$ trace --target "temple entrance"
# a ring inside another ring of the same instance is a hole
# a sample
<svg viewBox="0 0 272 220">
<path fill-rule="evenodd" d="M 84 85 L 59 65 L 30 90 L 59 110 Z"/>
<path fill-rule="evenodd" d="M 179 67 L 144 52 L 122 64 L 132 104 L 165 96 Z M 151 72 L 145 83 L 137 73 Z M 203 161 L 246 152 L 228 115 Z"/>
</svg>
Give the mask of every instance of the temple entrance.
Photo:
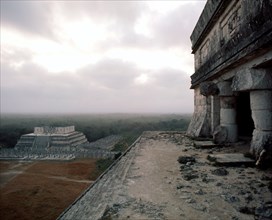
<svg viewBox="0 0 272 220">
<path fill-rule="evenodd" d="M 238 132 L 238 136 L 241 137 L 252 137 L 252 135 L 254 128 L 254 123 L 251 115 L 250 98 L 250 93 L 248 92 L 240 92 L 238 96 L 237 97 L 237 116 Z"/>
</svg>

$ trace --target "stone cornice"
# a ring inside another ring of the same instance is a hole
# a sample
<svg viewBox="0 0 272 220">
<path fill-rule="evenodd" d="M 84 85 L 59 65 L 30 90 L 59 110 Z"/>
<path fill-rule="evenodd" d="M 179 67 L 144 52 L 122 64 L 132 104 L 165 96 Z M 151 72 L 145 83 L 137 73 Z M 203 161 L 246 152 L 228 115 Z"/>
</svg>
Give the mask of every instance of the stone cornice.
<svg viewBox="0 0 272 220">
<path fill-rule="evenodd" d="M 227 5 L 231 3 L 231 0 L 208 0 L 193 31 L 190 38 L 192 43 L 192 53 L 194 53 L 198 48 L 218 19 L 223 12 L 227 6 Z"/>
<path fill-rule="evenodd" d="M 240 32 L 230 40 L 218 51 L 214 54 L 191 76 L 192 82 L 191 88 L 193 88 L 200 83 L 208 79 L 209 80 L 222 74 L 230 69 L 234 68 L 235 66 L 240 65 L 250 59 L 253 53 L 257 54 L 261 54 L 271 50 L 272 48 L 272 20 L 265 21 L 267 23 L 259 24 L 255 22 L 257 21 L 251 20 L 248 24 L 244 26 Z"/>
</svg>

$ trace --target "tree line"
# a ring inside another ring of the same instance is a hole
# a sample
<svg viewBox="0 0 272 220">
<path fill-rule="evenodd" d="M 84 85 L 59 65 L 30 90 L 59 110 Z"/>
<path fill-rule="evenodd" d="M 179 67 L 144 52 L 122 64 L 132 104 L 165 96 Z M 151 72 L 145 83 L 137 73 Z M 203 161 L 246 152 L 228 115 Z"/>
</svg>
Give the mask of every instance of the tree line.
<svg viewBox="0 0 272 220">
<path fill-rule="evenodd" d="M 192 115 L 166 114 L 104 114 L 66 115 L 9 115 L 1 115 L 0 134 L 0 147 L 14 147 L 21 135 L 33 132 L 34 127 L 41 126 L 64 126 L 75 125 L 76 131 L 84 132 L 89 142 L 92 142 L 110 135 L 120 135 L 123 137 L 122 141 L 123 141 L 122 145 L 129 145 L 144 131 L 153 131 L 157 130 L 170 131 L 176 130 L 177 131 L 184 131 L 187 129 Z"/>
</svg>

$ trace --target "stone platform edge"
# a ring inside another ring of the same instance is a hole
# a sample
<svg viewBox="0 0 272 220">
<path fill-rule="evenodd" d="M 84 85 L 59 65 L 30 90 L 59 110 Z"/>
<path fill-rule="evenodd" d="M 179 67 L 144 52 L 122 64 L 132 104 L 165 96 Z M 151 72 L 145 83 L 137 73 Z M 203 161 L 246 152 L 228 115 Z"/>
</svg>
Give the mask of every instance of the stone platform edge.
<svg viewBox="0 0 272 220">
<path fill-rule="evenodd" d="M 62 218 L 73 206 L 74 205 L 83 197 L 84 197 L 86 193 L 90 191 L 103 177 L 104 176 L 121 160 L 135 145 L 139 142 L 142 137 L 142 135 L 140 135 L 128 148 L 123 154 L 119 157 L 103 172 L 88 188 L 79 196 L 60 214 L 56 220 L 61 220 Z"/>
</svg>

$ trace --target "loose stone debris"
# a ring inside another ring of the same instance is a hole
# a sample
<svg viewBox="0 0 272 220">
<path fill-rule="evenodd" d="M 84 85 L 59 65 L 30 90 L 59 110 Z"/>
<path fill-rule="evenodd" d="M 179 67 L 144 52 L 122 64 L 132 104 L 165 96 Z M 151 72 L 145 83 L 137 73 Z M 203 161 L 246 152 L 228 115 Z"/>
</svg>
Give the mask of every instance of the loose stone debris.
<svg viewBox="0 0 272 220">
<path fill-rule="evenodd" d="M 229 174 L 229 172 L 224 168 L 219 168 L 214 170 L 213 170 L 210 172 L 214 175 L 221 176 L 225 176 Z"/>
<path fill-rule="evenodd" d="M 194 147 L 193 140 L 178 132 L 145 132 L 137 143 L 132 146 L 125 156 L 119 158 L 119 162 L 109 170 L 58 218 L 61 219 L 98 219 L 102 220 L 109 219 L 156 219 L 160 220 L 169 219 L 184 219 L 193 220 L 198 219 L 202 220 L 211 219 L 251 220 L 260 219 L 271 219 L 272 207 L 272 194 L 271 189 L 272 169 L 259 170 L 255 167 L 235 166 L 223 166 L 219 167 L 207 160 L 207 156 L 210 155 L 210 149 L 199 149 Z M 213 155 L 231 153 L 238 149 L 229 147 L 213 147 Z"/>
<path fill-rule="evenodd" d="M 188 156 L 181 156 L 178 158 L 178 162 L 182 164 L 192 163 L 196 163 L 194 162 L 196 161 L 194 157 Z"/>
</svg>

